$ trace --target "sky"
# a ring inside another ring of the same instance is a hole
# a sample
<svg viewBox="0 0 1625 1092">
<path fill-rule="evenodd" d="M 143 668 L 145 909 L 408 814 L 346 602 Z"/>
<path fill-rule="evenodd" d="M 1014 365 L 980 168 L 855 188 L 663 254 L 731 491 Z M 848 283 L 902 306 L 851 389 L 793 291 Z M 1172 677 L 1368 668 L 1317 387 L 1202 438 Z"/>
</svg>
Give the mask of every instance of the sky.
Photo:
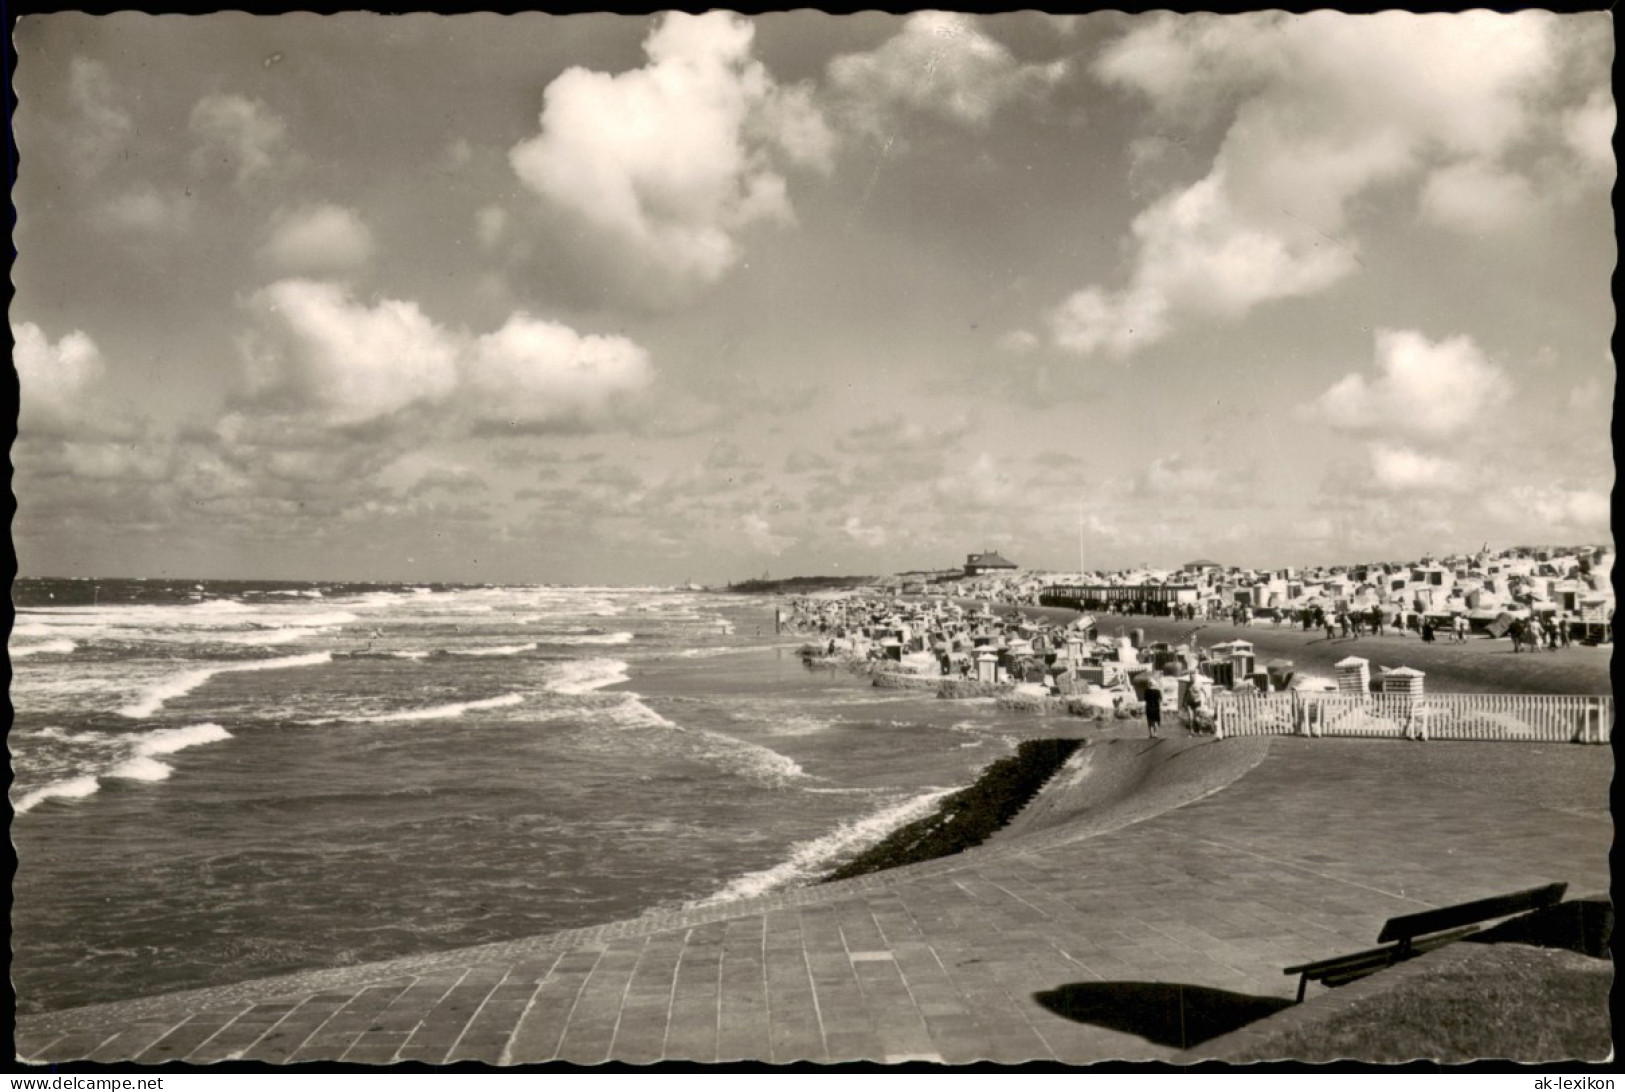
<svg viewBox="0 0 1625 1092">
<path fill-rule="evenodd" d="M 655 584 L 944 568 L 990 548 L 1031 569 L 1173 566 L 1198 557 L 1260 567 L 1393 559 L 1523 543 L 1609 543 L 1613 409 L 1612 26 L 1607 14 L 1170 15 L 732 14 L 637 16 L 26 16 L 17 27 L 14 356 L 20 389 L 13 530 L 20 575 Z"/>
</svg>

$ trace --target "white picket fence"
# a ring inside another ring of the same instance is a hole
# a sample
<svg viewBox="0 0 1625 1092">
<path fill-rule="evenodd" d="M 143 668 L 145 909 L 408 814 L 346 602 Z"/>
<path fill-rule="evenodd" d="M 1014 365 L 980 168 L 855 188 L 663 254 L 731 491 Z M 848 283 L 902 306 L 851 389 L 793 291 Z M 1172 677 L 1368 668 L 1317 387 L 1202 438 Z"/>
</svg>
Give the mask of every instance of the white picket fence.
<svg viewBox="0 0 1625 1092">
<path fill-rule="evenodd" d="M 1221 692 L 1215 695 L 1215 734 L 1220 738 L 1233 735 L 1357 736 L 1435 740 L 1506 740 L 1511 741 L 1609 743 L 1613 724 L 1613 698 L 1592 696 L 1441 693 L 1418 696 L 1389 693 L 1370 694 L 1295 692 L 1268 695 Z"/>
</svg>

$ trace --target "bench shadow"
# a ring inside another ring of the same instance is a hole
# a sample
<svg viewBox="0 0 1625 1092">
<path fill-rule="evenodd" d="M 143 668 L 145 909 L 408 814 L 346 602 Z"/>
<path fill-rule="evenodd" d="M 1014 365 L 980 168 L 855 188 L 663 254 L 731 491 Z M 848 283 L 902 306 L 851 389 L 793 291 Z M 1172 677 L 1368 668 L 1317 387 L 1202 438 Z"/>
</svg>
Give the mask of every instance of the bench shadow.
<svg viewBox="0 0 1625 1092">
<path fill-rule="evenodd" d="M 1126 981 L 1073 983 L 1033 994 L 1036 1001 L 1055 1014 L 1071 1020 L 1136 1035 L 1163 1046 L 1187 1049 L 1293 1006 L 1290 999 L 1242 994 L 1215 988 L 1187 984 Z"/>
</svg>

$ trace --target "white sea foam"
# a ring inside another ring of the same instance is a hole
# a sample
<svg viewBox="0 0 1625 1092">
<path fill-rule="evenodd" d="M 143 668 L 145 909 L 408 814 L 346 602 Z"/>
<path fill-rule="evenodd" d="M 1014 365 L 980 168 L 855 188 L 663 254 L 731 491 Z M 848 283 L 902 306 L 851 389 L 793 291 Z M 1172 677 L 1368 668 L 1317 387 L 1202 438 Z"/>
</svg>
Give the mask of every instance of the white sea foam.
<svg viewBox="0 0 1625 1092">
<path fill-rule="evenodd" d="M 63 638 L 50 640 L 37 644 L 10 647 L 9 654 L 13 660 L 39 654 L 70 654 L 78 647 L 75 641 Z"/>
<path fill-rule="evenodd" d="M 805 771 L 794 759 L 764 746 L 707 729 L 700 729 L 697 734 L 706 739 L 711 756 L 725 766 L 752 780 L 772 786 L 781 785 L 789 781 L 806 777 Z"/>
<path fill-rule="evenodd" d="M 545 638 L 549 644 L 592 645 L 617 645 L 629 643 L 634 639 L 634 633 L 622 631 L 608 634 L 554 635 Z"/>
<path fill-rule="evenodd" d="M 111 769 L 106 776 L 124 779 L 147 781 L 163 781 L 171 775 L 173 768 L 159 760 L 156 756 L 172 754 L 187 748 L 231 738 L 230 733 L 216 723 L 204 723 L 178 728 L 156 730 L 148 734 L 136 745 L 133 756 Z"/>
<path fill-rule="evenodd" d="M 547 684 L 547 689 L 560 694 L 583 694 L 630 680 L 626 661 L 602 659 L 590 659 L 559 664 L 554 669 L 555 678 Z"/>
<path fill-rule="evenodd" d="M 87 797 L 98 791 L 99 783 L 95 776 L 81 776 L 52 783 L 28 793 L 16 800 L 13 805 L 16 814 L 26 813 L 42 801 L 57 797 L 73 799 Z"/>
<path fill-rule="evenodd" d="M 319 627 L 323 628 L 341 626 L 359 621 L 359 617 L 351 611 L 331 611 L 326 613 L 306 614 L 302 613 L 289 617 L 288 621 L 298 626 L 305 627 Z"/>
<path fill-rule="evenodd" d="M 623 692 L 624 700 L 604 709 L 604 715 L 618 727 L 655 727 L 682 730 L 678 725 L 661 715 L 645 704 L 637 694 Z"/>
<path fill-rule="evenodd" d="M 331 652 L 319 652 L 280 658 L 214 665 L 190 670 L 171 677 L 150 688 L 140 699 L 117 710 L 120 715 L 136 719 L 146 719 L 161 709 L 166 702 L 191 692 L 218 674 L 279 669 L 328 663 L 331 659 Z"/>
<path fill-rule="evenodd" d="M 465 649 L 457 649 L 451 650 L 452 654 L 464 656 L 492 657 L 511 656 L 535 650 L 538 646 L 534 641 L 523 645 L 499 646 Z"/>
<path fill-rule="evenodd" d="M 892 831 L 927 814 L 938 800 L 954 789 L 932 789 L 900 802 L 895 802 L 867 816 L 843 824 L 824 836 L 794 845 L 788 859 L 770 868 L 742 876 L 732 881 L 716 894 L 693 905 L 704 906 L 762 895 L 826 871 L 836 861 L 877 843 Z"/>
<path fill-rule="evenodd" d="M 517 692 L 496 697 L 367 716 L 350 716 L 338 718 L 351 723 L 390 723 L 450 719 L 458 717 L 469 711 L 499 708 L 521 704 L 526 698 Z"/>
</svg>

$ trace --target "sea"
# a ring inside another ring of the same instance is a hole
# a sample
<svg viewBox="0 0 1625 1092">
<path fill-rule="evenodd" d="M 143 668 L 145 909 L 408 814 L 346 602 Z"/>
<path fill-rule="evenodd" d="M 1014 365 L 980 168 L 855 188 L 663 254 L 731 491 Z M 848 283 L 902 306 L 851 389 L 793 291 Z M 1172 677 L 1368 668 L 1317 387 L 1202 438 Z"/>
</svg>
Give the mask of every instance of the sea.
<svg viewBox="0 0 1625 1092">
<path fill-rule="evenodd" d="M 14 877 L 12 978 L 23 1014 L 506 940 L 752 896 L 810 882 L 931 807 L 1014 747 L 1021 730 L 988 701 L 937 701 L 930 693 L 873 689 L 863 677 L 805 668 L 796 652 L 804 638 L 775 635 L 773 599 L 660 587 L 480 586 L 29 579 L 13 583 L 15 622 L 9 639 Z"/>
</svg>

